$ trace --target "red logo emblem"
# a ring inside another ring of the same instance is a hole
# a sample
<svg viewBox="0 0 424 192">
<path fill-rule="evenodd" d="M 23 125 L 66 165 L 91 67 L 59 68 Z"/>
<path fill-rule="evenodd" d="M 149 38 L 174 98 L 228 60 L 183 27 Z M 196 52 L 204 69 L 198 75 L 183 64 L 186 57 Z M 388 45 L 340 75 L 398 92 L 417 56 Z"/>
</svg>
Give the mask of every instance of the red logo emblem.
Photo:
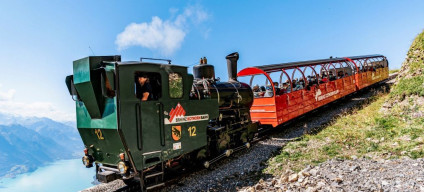
<svg viewBox="0 0 424 192">
<path fill-rule="evenodd" d="M 181 106 L 179 102 L 176 107 L 171 109 L 171 110 L 169 114 L 170 118 L 169 121 L 172 122 L 172 120 L 175 118 L 173 117 L 180 116 L 185 116 L 186 113 L 182 106 Z"/>
</svg>

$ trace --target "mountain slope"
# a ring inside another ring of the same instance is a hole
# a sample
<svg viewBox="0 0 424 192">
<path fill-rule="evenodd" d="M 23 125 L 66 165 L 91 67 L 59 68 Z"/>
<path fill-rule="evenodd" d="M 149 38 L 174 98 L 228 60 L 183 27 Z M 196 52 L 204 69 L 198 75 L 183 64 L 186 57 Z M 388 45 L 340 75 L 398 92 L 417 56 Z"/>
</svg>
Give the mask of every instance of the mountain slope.
<svg viewBox="0 0 424 192">
<path fill-rule="evenodd" d="M 20 173 L 34 170 L 39 166 L 61 159 L 68 159 L 78 157 L 80 158 L 83 145 L 76 128 L 45 118 L 26 118 L 10 116 L 11 115 L 0 114 L 0 177 L 5 176 L 12 177 Z"/>
</svg>

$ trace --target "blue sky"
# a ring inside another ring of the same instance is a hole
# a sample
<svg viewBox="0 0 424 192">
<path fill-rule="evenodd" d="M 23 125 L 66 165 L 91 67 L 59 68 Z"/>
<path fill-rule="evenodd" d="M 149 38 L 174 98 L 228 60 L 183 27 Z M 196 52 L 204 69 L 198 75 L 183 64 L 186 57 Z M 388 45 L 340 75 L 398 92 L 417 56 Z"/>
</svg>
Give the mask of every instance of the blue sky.
<svg viewBox="0 0 424 192">
<path fill-rule="evenodd" d="M 414 37 L 424 29 L 424 1 L 264 1 L 212 1 L 106 1 L 28 1 L 2 1 L 0 8 L 0 57 L 2 58 L 0 74 L 0 112 L 16 114 L 24 116 L 44 116 L 59 120 L 71 120 L 75 119 L 74 104 L 67 92 L 64 80 L 65 76 L 72 73 L 72 61 L 90 55 L 122 55 L 123 60 L 137 60 L 141 57 L 155 57 L 172 59 L 174 64 L 191 65 L 197 63 L 200 57 L 207 56 L 209 63 L 216 65 L 216 76 L 227 79 L 225 55 L 235 51 L 240 52 L 239 70 L 248 66 L 341 56 L 380 54 L 387 56 L 392 68 L 399 68 Z"/>
</svg>

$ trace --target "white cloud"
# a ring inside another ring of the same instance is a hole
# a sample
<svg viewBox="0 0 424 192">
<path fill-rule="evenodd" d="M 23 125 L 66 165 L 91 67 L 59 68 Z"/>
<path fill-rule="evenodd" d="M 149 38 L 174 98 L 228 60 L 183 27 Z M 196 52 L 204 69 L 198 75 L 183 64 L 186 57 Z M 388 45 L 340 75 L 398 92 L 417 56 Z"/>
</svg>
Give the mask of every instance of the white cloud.
<svg viewBox="0 0 424 192">
<path fill-rule="evenodd" d="M 1 92 L 0 93 L 0 101 L 12 100 L 11 99 L 13 98 L 16 91 L 13 89 L 11 89 L 6 92 L 5 93 Z"/>
<path fill-rule="evenodd" d="M 170 55 L 180 48 L 188 32 L 191 25 L 198 25 L 208 19 L 209 15 L 199 6 L 190 6 L 184 9 L 182 14 L 176 16 L 174 20 L 169 19 L 167 20 L 163 20 L 155 15 L 150 23 L 145 22 L 141 23 L 132 23 L 127 26 L 123 32 L 117 35 L 115 42 L 117 45 L 119 50 L 122 50 L 132 46 L 139 46 L 154 50 L 158 50 L 164 55 Z M 175 14 L 179 9 L 170 9 L 171 14 Z"/>
<path fill-rule="evenodd" d="M 75 113 L 68 113 L 57 108 L 54 104 L 47 102 L 39 102 L 27 103 L 23 102 L 15 101 L 13 97 L 16 91 L 12 89 L 4 92 L 0 88 L 0 113 L 14 115 L 14 116 L 31 117 L 46 117 L 54 120 L 61 121 L 75 121 Z"/>
</svg>

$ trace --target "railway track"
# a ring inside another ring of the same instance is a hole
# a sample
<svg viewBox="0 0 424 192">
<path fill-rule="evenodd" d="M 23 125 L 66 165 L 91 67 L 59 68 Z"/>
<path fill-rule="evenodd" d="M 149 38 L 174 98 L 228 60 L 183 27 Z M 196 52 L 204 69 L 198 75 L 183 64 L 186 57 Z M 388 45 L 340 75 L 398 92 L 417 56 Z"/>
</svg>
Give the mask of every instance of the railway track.
<svg viewBox="0 0 424 192">
<path fill-rule="evenodd" d="M 282 131 L 286 131 L 288 129 L 285 129 L 295 122 L 310 116 L 319 117 L 319 118 L 323 116 L 323 113 L 318 112 L 321 111 L 336 103 L 336 104 L 346 102 L 346 100 L 351 99 L 365 100 L 366 98 L 359 97 L 354 99 L 355 96 L 364 94 L 365 91 L 368 91 L 373 88 L 380 87 L 385 84 L 389 84 L 397 76 L 397 72 L 393 74 L 389 75 L 389 78 L 376 84 L 359 91 L 346 96 L 343 98 L 328 104 L 305 114 L 279 126 L 279 127 L 273 129 L 261 128 L 258 132 L 254 139 L 250 143 L 253 145 L 261 141 L 268 139 L 273 139 L 274 134 L 281 134 Z M 165 182 L 165 186 L 173 185 L 178 183 L 181 179 L 204 169 L 203 166 L 194 166 L 177 173 L 170 173 L 168 178 Z M 116 190 L 120 192 L 126 192 L 141 191 L 140 181 L 134 180 L 133 182 Z M 246 147 L 239 147 L 239 149 L 235 150 L 231 156 L 235 158 L 244 153 Z M 301 139 L 302 135 L 298 137 L 290 138 L 278 138 L 279 141 L 288 142 L 295 140 Z"/>
</svg>

